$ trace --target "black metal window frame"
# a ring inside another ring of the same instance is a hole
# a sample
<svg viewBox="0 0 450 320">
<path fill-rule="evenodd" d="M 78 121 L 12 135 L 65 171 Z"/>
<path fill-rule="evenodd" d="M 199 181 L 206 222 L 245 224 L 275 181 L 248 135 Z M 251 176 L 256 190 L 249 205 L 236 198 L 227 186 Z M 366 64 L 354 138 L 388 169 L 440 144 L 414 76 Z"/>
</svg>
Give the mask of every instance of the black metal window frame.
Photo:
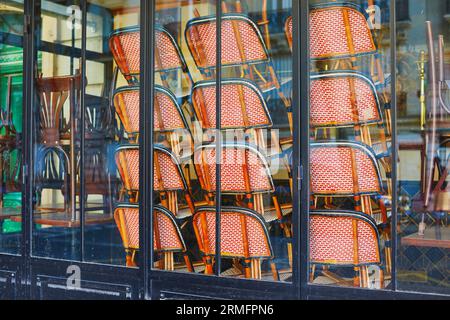
<svg viewBox="0 0 450 320">
<path fill-rule="evenodd" d="M 37 22 L 40 16 L 38 0 L 24 0 L 24 32 L 23 36 L 2 37 L 23 45 L 24 55 L 24 81 L 23 85 L 24 101 L 24 171 L 24 176 L 22 216 L 23 220 L 21 256 L 0 254 L 3 269 L 18 270 L 18 277 L 24 279 L 21 297 L 35 297 L 33 286 L 39 273 L 45 270 L 51 275 L 61 275 L 68 265 L 77 264 L 88 276 L 87 280 L 132 283 L 136 289 L 131 297 L 139 299 L 160 299 L 164 292 L 196 295 L 201 297 L 275 299 L 342 298 L 353 299 L 397 299 L 401 298 L 420 299 L 449 298 L 445 295 L 400 291 L 397 286 L 396 269 L 398 248 L 397 223 L 397 186 L 393 185 L 392 244 L 392 283 L 390 289 L 376 290 L 317 285 L 308 284 L 309 163 L 309 32 L 309 0 L 292 0 L 293 38 L 300 40 L 293 43 L 293 106 L 295 123 L 293 168 L 294 186 L 294 200 L 293 223 L 297 228 L 293 236 L 294 251 L 292 283 L 279 283 L 218 277 L 220 270 L 220 256 L 217 256 L 215 276 L 185 274 L 152 270 L 153 252 L 152 248 L 153 172 L 153 102 L 154 68 L 153 64 L 155 0 L 140 0 L 141 47 L 140 120 L 141 139 L 140 144 L 140 183 L 142 195 L 140 202 L 140 229 L 141 257 L 138 270 L 117 266 L 101 265 L 83 261 L 83 248 L 81 261 L 64 261 L 32 256 L 32 217 L 33 201 L 32 197 L 33 123 L 32 117 L 35 100 L 34 82 L 36 74 L 35 65 L 37 48 L 36 35 Z M 62 54 L 73 54 L 81 59 L 83 82 L 86 74 L 86 61 L 100 59 L 102 55 L 86 50 L 86 40 L 87 0 L 80 0 L 82 11 L 82 47 L 78 49 L 42 42 L 39 50 Z M 393 121 L 393 159 L 398 159 L 396 96 L 396 13 L 396 0 L 390 0 L 391 64 L 392 117 Z M 216 105 L 220 103 L 221 74 L 220 58 L 216 83 L 217 95 Z M 221 57 L 220 28 L 217 28 L 217 57 Z M 216 216 L 216 238 L 220 239 L 220 215 Z M 393 165 L 392 182 L 397 184 L 397 166 Z M 217 6 L 216 13 L 219 26 L 222 13 L 222 6 Z M 84 223 L 81 223 L 81 244 L 84 248 Z M 82 200 L 80 218 L 84 221 L 84 204 Z M 220 191 L 218 197 L 216 209 L 220 213 Z M 220 189 L 220 165 L 216 171 Z M 220 111 L 215 121 L 220 125 Z M 84 108 L 84 93 L 80 106 Z M 219 247 L 221 241 L 215 241 Z"/>
</svg>

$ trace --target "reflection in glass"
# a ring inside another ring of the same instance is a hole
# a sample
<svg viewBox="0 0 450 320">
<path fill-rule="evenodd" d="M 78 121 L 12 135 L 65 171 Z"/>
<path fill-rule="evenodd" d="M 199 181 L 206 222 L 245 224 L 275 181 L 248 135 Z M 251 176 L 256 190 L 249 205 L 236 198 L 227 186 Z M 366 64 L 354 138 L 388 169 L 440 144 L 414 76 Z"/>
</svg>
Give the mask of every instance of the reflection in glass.
<svg viewBox="0 0 450 320">
<path fill-rule="evenodd" d="M 389 57 L 390 50 L 389 29 L 389 5 L 374 1 L 352 1 L 344 4 L 332 2 L 312 1 L 310 9 L 310 55 L 312 60 L 310 87 L 310 121 L 311 133 L 310 154 L 311 204 L 309 238 L 310 283 L 341 286 L 352 286 L 375 289 L 385 288 L 389 285 L 391 274 L 390 266 L 391 190 L 391 126 L 389 72 L 390 68 Z"/>
<path fill-rule="evenodd" d="M 449 60 L 449 2 L 442 0 L 422 1 L 399 1 L 404 11 L 397 18 L 399 42 L 397 46 L 398 72 L 397 92 L 398 108 L 399 162 L 398 186 L 399 198 L 398 218 L 399 222 L 399 242 L 397 276 L 399 289 L 422 292 L 449 293 L 449 277 L 450 229 L 448 225 L 448 216 L 450 209 L 450 193 L 448 172 L 450 167 L 450 110 L 449 81 L 450 77 Z"/>
<path fill-rule="evenodd" d="M 120 227 L 120 212 L 114 209 L 122 202 L 134 200 L 127 194 L 123 196 L 121 176 L 114 161 L 118 143 L 133 139 L 123 129 L 120 110 L 115 115 L 114 109 L 122 100 L 115 102 L 115 89 L 128 84 L 125 77 L 115 66 L 121 58 L 114 54 L 110 39 L 113 29 L 137 24 L 140 9 L 133 0 L 127 3 L 109 5 L 99 1 L 88 1 L 85 45 L 83 49 L 80 2 L 74 2 L 49 6 L 47 2 L 41 6 L 41 24 L 38 47 L 41 58 L 37 67 L 39 77 L 35 80 L 36 98 L 34 113 L 35 128 L 34 137 L 34 166 L 33 251 L 34 255 L 63 259 L 122 265 L 131 264 L 124 229 Z M 87 60 L 82 65 L 81 52 L 85 48 Z M 139 113 L 139 99 L 131 106 Z M 139 249 L 134 242 L 133 248 Z M 81 74 L 85 74 L 84 82 Z"/>
<path fill-rule="evenodd" d="M 16 254 L 20 253 L 21 239 L 22 189 L 22 123 L 23 93 L 22 89 L 23 77 L 23 50 L 20 36 L 23 34 L 23 4 L 1 4 L 0 9 L 0 32 L 1 36 L 0 49 L 0 111 L 1 115 L 0 136 L 0 253 Z"/>
</svg>

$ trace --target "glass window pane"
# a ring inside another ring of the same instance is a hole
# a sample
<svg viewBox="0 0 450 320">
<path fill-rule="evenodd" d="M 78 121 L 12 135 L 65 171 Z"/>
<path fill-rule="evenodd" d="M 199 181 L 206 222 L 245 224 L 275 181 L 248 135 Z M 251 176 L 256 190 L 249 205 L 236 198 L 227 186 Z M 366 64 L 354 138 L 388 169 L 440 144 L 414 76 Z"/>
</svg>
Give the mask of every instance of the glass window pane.
<svg viewBox="0 0 450 320">
<path fill-rule="evenodd" d="M 256 280 L 291 282 L 292 276 L 292 228 L 292 182 L 290 160 L 292 153 L 292 121 L 291 104 L 292 54 L 285 27 L 292 18 L 292 1 L 222 1 L 222 56 L 221 103 L 217 108 L 221 113 L 221 123 L 216 125 L 221 135 L 221 159 L 219 166 L 221 180 L 220 251 L 222 257 L 221 276 L 249 278 Z M 207 107 L 206 112 L 197 106 L 200 123 L 204 123 L 214 118 L 215 110 L 208 109 L 208 96 L 215 91 L 214 84 L 195 84 L 202 93 Z M 216 166 L 208 165 L 210 170 L 201 170 L 205 189 L 211 188 L 214 193 Z M 202 150 L 207 164 L 209 158 L 215 162 L 218 145 L 204 145 Z M 211 214 L 205 209 L 206 218 Z"/>
<path fill-rule="evenodd" d="M 208 0 L 196 1 L 179 0 L 168 2 L 155 0 L 156 16 L 154 27 L 155 31 L 155 73 L 153 129 L 154 133 L 154 165 L 153 172 L 154 182 L 155 208 L 153 214 L 153 222 L 154 268 L 168 271 L 205 273 L 205 257 L 198 244 L 197 230 L 193 223 L 196 211 L 201 205 L 207 205 L 205 197 L 201 190 L 195 164 L 193 160 L 195 147 L 201 145 L 203 137 L 202 127 L 197 120 L 194 107 L 195 99 L 193 84 L 204 79 L 203 66 L 198 64 L 199 58 L 194 46 L 200 33 L 214 32 L 207 28 L 202 29 L 191 25 L 202 17 L 215 18 L 216 2 Z M 214 55 L 214 48 L 208 48 L 208 53 Z M 210 79 L 214 81 L 215 77 L 212 73 Z M 211 41 L 215 42 L 215 34 Z"/>
<path fill-rule="evenodd" d="M 79 193 L 77 182 L 77 154 L 79 150 L 76 134 L 79 130 L 78 121 L 73 120 L 78 117 L 80 110 L 81 76 L 80 53 L 81 22 L 80 1 L 69 1 L 63 4 L 42 0 L 40 4 L 40 16 L 41 28 L 37 28 L 37 55 L 39 59 L 34 62 L 37 75 L 35 82 L 35 103 L 33 107 L 33 120 L 34 124 L 33 141 L 34 145 L 33 152 L 33 255 L 72 260 L 80 260 L 80 237 L 79 226 L 80 202 L 76 197 Z"/>
<path fill-rule="evenodd" d="M 398 111 L 399 158 L 398 175 L 399 209 L 398 215 L 399 225 L 399 240 L 397 276 L 399 289 L 403 290 L 449 294 L 449 277 L 450 229 L 448 223 L 448 216 L 450 209 L 450 192 L 448 171 L 450 167 L 450 90 L 449 45 L 450 41 L 449 24 L 450 2 L 442 0 L 422 1 L 398 1 L 397 15 L 398 35 L 398 83 L 397 87 Z"/>
<path fill-rule="evenodd" d="M 389 287 L 391 276 L 390 264 L 391 194 L 392 189 L 390 175 L 392 164 L 391 141 L 390 88 L 390 53 L 391 47 L 389 17 L 390 10 L 389 1 L 368 1 L 353 1 L 344 3 L 312 1 L 309 13 L 310 25 L 310 46 L 311 68 L 310 91 L 310 124 L 311 128 L 310 149 L 310 180 L 311 203 L 309 241 L 310 282 L 314 284 L 326 284 L 338 286 L 353 286 L 374 289 L 381 289 Z"/>
<path fill-rule="evenodd" d="M 20 251 L 21 241 L 22 185 L 22 131 L 23 87 L 23 49 L 22 44 L 23 24 L 23 5 L 6 1 L 0 5 L 0 105 L 2 122 L 0 130 L 0 181 L 1 185 L 0 204 L 0 253 L 18 254 Z"/>
<path fill-rule="evenodd" d="M 136 267 L 139 260 L 139 164 L 138 143 L 140 102 L 139 77 L 140 47 L 139 30 L 140 12 L 139 1 L 134 0 L 124 1 L 106 1 L 90 0 L 87 7 L 86 44 L 88 53 L 92 53 L 92 58 L 88 58 L 86 65 L 87 85 L 85 99 L 85 136 L 83 170 L 84 174 L 85 210 L 86 221 L 85 228 L 85 261 Z M 128 67 L 133 68 L 131 73 Z"/>
</svg>

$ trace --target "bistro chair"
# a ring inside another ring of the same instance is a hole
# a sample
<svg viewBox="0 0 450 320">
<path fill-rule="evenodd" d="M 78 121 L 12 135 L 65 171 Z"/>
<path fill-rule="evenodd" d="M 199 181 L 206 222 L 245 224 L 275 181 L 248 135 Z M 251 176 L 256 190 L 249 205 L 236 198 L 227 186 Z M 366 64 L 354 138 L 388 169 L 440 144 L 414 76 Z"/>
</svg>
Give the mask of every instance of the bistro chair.
<svg viewBox="0 0 450 320">
<path fill-rule="evenodd" d="M 310 211 L 309 244 L 309 252 L 311 267 L 310 280 L 314 282 L 316 266 L 353 267 L 355 271 L 355 276 L 353 280 L 353 285 L 365 288 L 370 288 L 368 266 L 380 266 L 380 288 L 384 287 L 384 276 L 380 246 L 379 235 L 375 221 L 369 216 L 361 212 L 332 210 L 334 211 Z M 323 274 L 341 283 L 346 282 L 325 268 Z"/>
<path fill-rule="evenodd" d="M 153 247 L 156 253 L 162 257 L 157 263 L 159 268 L 166 271 L 175 271 L 174 253 L 182 253 L 186 266 L 189 272 L 194 272 L 193 266 L 187 253 L 186 246 L 179 227 L 174 215 L 166 208 L 158 205 L 154 207 L 153 218 Z M 139 206 L 136 204 L 120 204 L 116 209 L 114 213 L 114 218 L 121 236 L 126 253 L 126 265 L 132 267 L 136 267 L 136 254 L 139 249 Z"/>
<path fill-rule="evenodd" d="M 75 132 L 77 129 L 75 123 L 81 92 L 81 74 L 78 70 L 75 75 L 43 78 L 41 74 L 36 80 L 36 86 L 39 98 L 39 119 L 40 145 L 37 158 L 39 163 L 37 163 L 39 177 L 44 178 L 57 177 L 61 178 L 65 175 L 64 181 L 69 182 L 68 176 L 70 179 L 70 185 L 66 185 L 66 190 L 70 190 L 70 197 L 71 209 L 73 212 L 75 207 L 76 187 L 76 167 Z M 63 109 L 67 104 L 69 108 L 69 119 L 64 119 Z M 44 187 L 50 187 L 54 185 L 52 180 L 47 183 L 43 180 Z M 64 182 L 56 184 L 58 190 L 64 186 Z M 66 208 L 67 198 L 64 204 L 64 211 Z"/>
<path fill-rule="evenodd" d="M 235 76 L 246 78 L 251 80 L 258 84 L 263 92 L 276 89 L 288 111 L 290 127 L 292 129 L 291 101 L 282 93 L 280 82 L 274 69 L 272 61 L 265 43 L 259 30 L 257 25 L 245 15 L 236 13 L 230 14 L 225 13 L 222 17 L 222 25 L 221 29 L 222 35 L 222 48 L 221 67 L 229 72 L 233 70 L 238 70 Z M 188 22 L 186 28 L 185 35 L 187 43 L 196 65 L 206 80 L 214 80 L 216 71 L 216 17 L 212 16 L 200 17 L 198 16 Z M 264 66 L 264 70 L 260 69 Z"/>
<path fill-rule="evenodd" d="M 161 204 L 175 214 L 178 220 L 194 214 L 194 204 L 178 159 L 170 150 L 165 147 L 154 145 L 154 179 L 153 190 L 160 195 Z M 118 148 L 116 155 L 116 162 L 124 187 L 119 200 L 123 201 L 123 192 L 127 192 L 132 203 L 138 202 L 139 192 L 139 146 L 135 145 L 125 145 Z M 180 210 L 178 200 L 178 191 L 184 192 L 187 203 L 188 210 Z"/>
<path fill-rule="evenodd" d="M 179 142 L 180 138 L 179 133 L 181 132 L 188 137 L 189 143 L 192 143 L 192 136 L 189 125 L 183 112 L 176 98 L 171 91 L 159 85 L 155 85 L 154 88 L 155 95 L 154 100 L 154 132 L 165 134 L 167 142 L 176 154 L 181 156 L 181 152 Z M 140 90 L 139 86 L 122 87 L 116 90 L 113 97 L 113 102 L 116 112 L 120 119 L 122 125 L 130 143 L 137 143 L 139 136 L 140 112 Z"/>
<path fill-rule="evenodd" d="M 310 125 L 316 138 L 318 130 L 326 130 L 332 128 L 344 128 L 349 127 L 354 129 L 356 141 L 360 141 L 369 146 L 378 149 L 381 156 L 379 159 L 386 171 L 387 176 L 390 177 L 391 167 L 390 158 L 388 155 L 389 144 L 386 138 L 387 133 L 382 116 L 380 102 L 375 85 L 368 77 L 361 73 L 350 71 L 334 71 L 332 72 L 322 72 L 311 76 L 310 105 Z M 373 141 L 370 128 L 377 125 L 378 131 L 379 141 Z M 388 178 L 388 187 L 390 195 L 390 178 Z"/>
<path fill-rule="evenodd" d="M 311 144 L 310 163 L 311 189 L 311 193 L 314 199 L 314 209 L 316 206 L 318 197 L 353 197 L 356 211 L 361 211 L 369 215 L 375 214 L 370 199 L 371 196 L 378 197 L 382 203 L 384 201 L 382 195 L 384 194 L 380 172 L 376 157 L 370 147 L 362 143 L 346 141 L 338 141 L 336 142 L 319 142 Z M 387 213 L 382 211 L 382 223 L 387 223 Z"/>
<path fill-rule="evenodd" d="M 171 80 L 171 73 L 178 73 L 180 70 L 190 85 L 192 82 L 186 63 L 179 47 L 172 35 L 162 26 L 155 26 L 155 72 L 160 75 L 163 86 L 175 92 L 173 82 L 178 82 Z M 109 41 L 110 49 L 119 69 L 129 84 L 137 84 L 139 79 L 140 69 L 140 32 L 139 27 L 126 27 L 114 31 L 111 35 Z"/>
<path fill-rule="evenodd" d="M 340 68 L 357 70 L 356 60 L 360 57 L 365 56 L 369 56 L 373 57 L 371 69 L 376 70 L 376 76 L 373 77 L 374 82 L 379 83 L 383 86 L 387 85 L 372 32 L 369 23 L 369 18 L 361 7 L 354 4 L 346 3 L 327 3 L 313 6 L 310 11 L 310 53 L 312 61 L 327 61 L 334 64 L 329 68 L 334 70 Z M 386 127 L 390 135 L 392 131 L 391 126 L 390 99 L 384 89 L 382 94 L 385 105 Z"/>
<path fill-rule="evenodd" d="M 257 212 L 268 222 L 278 221 L 287 239 L 291 238 L 291 228 L 287 225 L 288 217 L 292 212 L 292 204 L 286 204 L 281 206 L 275 193 L 275 189 L 269 167 L 265 157 L 256 147 L 248 144 L 240 143 L 224 143 L 222 146 L 220 167 L 221 175 L 221 193 L 224 195 L 235 196 L 237 205 L 246 207 Z M 201 187 L 207 194 L 207 201 L 209 205 L 214 205 L 216 189 L 216 144 L 206 144 L 195 149 L 194 156 L 194 163 Z M 270 194 L 273 202 L 273 207 L 265 208 L 264 201 L 264 195 Z M 291 243 L 288 242 L 288 249 L 289 261 L 292 261 L 292 250 Z"/>
<path fill-rule="evenodd" d="M 283 154 L 282 146 L 275 130 L 271 130 L 273 123 L 266 102 L 263 97 L 261 92 L 255 83 L 246 79 L 226 79 L 221 81 L 221 130 L 233 131 L 233 139 L 249 142 L 253 144 L 263 151 L 269 158 L 276 157 L 280 158 L 282 166 L 288 171 L 290 179 L 291 191 L 292 189 L 292 179 L 290 175 L 290 167 L 286 158 Z M 197 118 L 200 122 L 203 130 L 214 130 L 216 127 L 216 81 L 201 81 L 194 85 L 192 93 L 192 102 Z M 265 134 L 264 130 L 270 130 L 271 144 L 267 145 Z"/>
<path fill-rule="evenodd" d="M 275 264 L 273 251 L 265 221 L 260 214 L 250 209 L 237 207 L 222 207 L 220 214 L 221 235 L 220 242 L 220 254 L 222 258 L 243 259 L 244 277 L 259 280 L 262 278 L 261 264 L 262 260 L 269 260 L 270 265 L 273 277 L 275 281 L 279 281 L 279 275 Z M 200 250 L 203 255 L 204 262 L 206 266 L 205 274 L 213 274 L 213 268 L 216 252 L 216 211 L 215 207 L 201 207 L 196 210 L 193 220 L 194 229 Z"/>
</svg>

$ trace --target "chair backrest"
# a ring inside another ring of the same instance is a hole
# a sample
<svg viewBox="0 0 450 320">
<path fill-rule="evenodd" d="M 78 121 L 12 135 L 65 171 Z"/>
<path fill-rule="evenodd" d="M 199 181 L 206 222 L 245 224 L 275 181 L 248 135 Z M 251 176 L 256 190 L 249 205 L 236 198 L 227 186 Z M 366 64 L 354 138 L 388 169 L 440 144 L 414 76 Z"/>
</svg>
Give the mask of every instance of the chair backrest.
<svg viewBox="0 0 450 320">
<path fill-rule="evenodd" d="M 293 17 L 291 16 L 289 16 L 286 21 L 285 24 L 285 34 L 290 48 L 292 51 L 293 43 Z"/>
<path fill-rule="evenodd" d="M 121 72 L 129 82 L 135 82 L 132 77 L 140 75 L 140 32 L 139 27 L 128 27 L 116 30 L 111 34 L 109 42 L 110 48 L 114 58 Z M 165 72 L 180 69 L 187 71 L 187 66 L 180 50 L 175 40 L 169 32 L 164 28 L 160 26 L 156 26 L 155 31 L 155 41 L 156 45 L 155 56 L 155 72 Z"/>
<path fill-rule="evenodd" d="M 381 258 L 378 229 L 374 220 L 369 216 L 361 212 L 349 211 L 336 211 L 310 211 L 310 217 L 309 238 L 310 262 L 314 264 L 331 265 L 353 266 L 376 265 L 381 263 Z"/>
<path fill-rule="evenodd" d="M 154 108 L 154 131 L 161 132 L 171 132 L 180 129 L 184 129 L 189 130 L 189 127 L 179 104 L 176 98 L 171 91 L 159 85 L 155 85 Z M 130 86 L 116 89 L 113 100 L 115 109 L 121 121 L 126 133 L 132 138 L 139 134 L 140 116 L 140 90 L 138 86 Z"/>
<path fill-rule="evenodd" d="M 246 144 L 223 143 L 222 147 L 220 169 L 221 167 L 221 190 L 223 194 L 254 194 L 272 192 L 274 191 L 274 186 L 269 167 L 265 157 L 253 146 Z M 207 192 L 216 193 L 216 144 L 209 144 L 198 147 L 194 152 L 194 162 L 197 174 L 199 178 L 202 189 Z"/>
<path fill-rule="evenodd" d="M 267 128 L 272 126 L 272 121 L 265 101 L 257 85 L 248 80 L 242 79 L 228 79 L 222 81 L 221 88 L 221 106 L 222 120 L 221 127 L 223 130 L 230 129 L 236 129 Z M 201 122 L 203 129 L 212 129 L 216 128 L 216 81 L 203 81 L 195 84 L 192 93 L 192 101 L 197 117 Z"/>
<path fill-rule="evenodd" d="M 346 196 L 369 195 L 378 194 L 382 193 L 382 185 L 380 172 L 376 157 L 370 147 L 364 144 L 360 143 L 345 141 L 339 141 L 337 142 L 323 142 L 311 144 L 310 159 L 310 174 L 311 192 L 313 195 L 330 196 Z"/>
<path fill-rule="evenodd" d="M 179 162 L 175 155 L 169 150 L 163 147 L 154 145 L 154 183 L 153 187 L 155 191 L 166 191 L 187 190 L 187 184 L 182 172 Z M 118 148 L 116 152 L 116 163 L 123 183 L 126 190 L 131 191 L 139 191 L 139 146 L 135 145 L 125 145 Z"/>
<path fill-rule="evenodd" d="M 51 146 L 55 146 L 59 144 L 60 134 L 61 133 L 60 122 L 64 105 L 68 102 L 71 103 L 72 97 L 77 104 L 80 98 L 81 82 L 81 75 L 79 72 L 72 76 L 63 76 L 43 78 L 44 77 L 38 77 L 36 81 L 36 86 L 39 97 L 40 128 L 42 136 L 41 138 L 44 145 Z M 70 97 L 72 93 L 74 96 Z"/>
<path fill-rule="evenodd" d="M 154 207 L 153 224 L 154 250 L 161 252 L 183 252 L 187 250 L 179 227 L 173 214 L 167 209 L 158 205 Z M 139 249 L 139 206 L 131 204 L 120 204 L 116 209 L 114 213 L 114 217 L 118 227 L 125 248 L 130 249 Z"/>
<path fill-rule="evenodd" d="M 273 252 L 267 228 L 264 219 L 257 212 L 245 208 L 231 207 L 223 207 L 220 214 L 221 230 L 221 240 L 220 244 L 221 250 L 221 255 L 225 257 L 244 258 L 273 258 Z M 200 250 L 204 255 L 209 256 L 215 255 L 216 249 L 216 212 L 215 207 L 199 207 L 193 217 L 193 224 Z"/>
<path fill-rule="evenodd" d="M 234 14 L 224 14 L 222 17 L 222 26 L 221 30 L 222 36 L 222 67 L 238 66 L 246 64 L 253 64 L 266 63 L 270 60 L 266 45 L 256 24 L 245 15 L 232 13 Z M 211 69 L 216 69 L 216 16 L 208 16 L 191 19 L 187 24 L 185 32 L 185 36 L 191 53 L 197 66 L 200 70 Z"/>
<path fill-rule="evenodd" d="M 361 8 L 356 5 L 347 3 L 343 4 L 338 4 L 330 3 L 314 6 L 310 11 L 310 53 L 312 59 L 337 58 L 337 59 L 368 54 L 373 54 L 377 51 L 374 41 L 373 36 L 368 23 L 368 19 Z"/>
<path fill-rule="evenodd" d="M 114 59 L 118 67 L 122 74 L 128 82 L 135 82 L 134 77 L 139 75 L 140 71 L 140 30 L 138 26 L 133 27 L 129 27 L 118 29 L 112 32 L 109 39 L 109 46 Z"/>
<path fill-rule="evenodd" d="M 374 83 L 366 76 L 360 73 L 349 71 L 344 71 L 340 72 L 327 72 L 316 74 L 311 76 L 310 102 L 310 124 L 312 128 L 327 127 L 349 127 L 357 125 L 364 125 L 382 122 L 380 103 L 379 98 Z"/>
</svg>

